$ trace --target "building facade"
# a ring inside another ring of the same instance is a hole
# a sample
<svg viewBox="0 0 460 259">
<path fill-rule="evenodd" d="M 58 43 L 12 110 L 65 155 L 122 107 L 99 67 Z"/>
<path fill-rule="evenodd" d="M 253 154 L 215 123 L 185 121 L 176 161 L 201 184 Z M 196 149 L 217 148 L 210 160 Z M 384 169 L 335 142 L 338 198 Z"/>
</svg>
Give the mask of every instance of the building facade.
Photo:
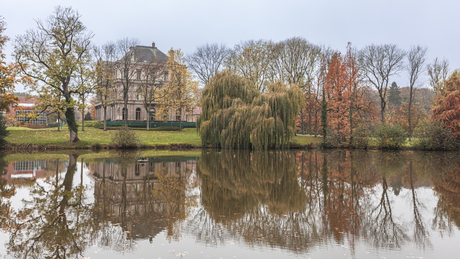
<svg viewBox="0 0 460 259">
<path fill-rule="evenodd" d="M 132 47 L 127 55 L 120 60 L 109 63 L 113 81 L 112 88 L 109 94 L 106 94 L 110 100 L 106 109 L 106 121 L 124 121 L 126 115 L 128 121 L 147 121 L 148 116 L 150 122 L 162 121 L 171 122 L 180 120 L 186 122 L 188 117 L 181 118 L 179 112 L 172 110 L 159 114 L 161 103 L 153 99 L 148 113 L 144 105 L 143 87 L 148 83 L 153 84 L 159 89 L 163 88 L 168 79 L 168 72 L 164 68 L 168 57 L 152 43 L 152 46 L 138 46 Z M 96 115 L 95 120 L 104 121 L 104 108 L 100 95 L 95 105 Z M 123 79 L 126 83 L 127 77 L 130 85 L 128 95 L 127 110 L 124 109 L 123 94 Z M 126 65 L 127 57 L 130 64 Z M 150 72 L 155 68 L 155 72 Z M 154 77 L 151 73 L 156 73 Z"/>
</svg>

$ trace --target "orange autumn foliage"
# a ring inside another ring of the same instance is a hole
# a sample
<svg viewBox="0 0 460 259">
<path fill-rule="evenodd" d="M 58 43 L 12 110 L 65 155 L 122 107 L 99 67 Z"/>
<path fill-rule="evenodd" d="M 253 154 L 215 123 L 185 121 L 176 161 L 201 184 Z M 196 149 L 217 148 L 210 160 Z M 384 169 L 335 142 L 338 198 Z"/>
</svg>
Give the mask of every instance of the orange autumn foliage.
<svg viewBox="0 0 460 259">
<path fill-rule="evenodd" d="M 328 102 L 328 122 L 334 131 L 344 138 L 349 131 L 349 118 L 348 120 L 350 103 L 351 91 L 346 82 L 347 78 L 346 68 L 341 56 L 339 53 L 335 53 L 332 58 L 332 61 L 328 69 L 326 77 L 326 85 L 325 85 Z"/>
<path fill-rule="evenodd" d="M 460 140 L 460 76 L 458 72 L 454 72 L 451 76 L 445 83 L 445 87 L 443 91 L 436 97 L 436 102 L 435 106 L 432 110 L 432 118 L 435 120 L 440 121 L 450 130 L 454 133 L 456 138 Z"/>
</svg>

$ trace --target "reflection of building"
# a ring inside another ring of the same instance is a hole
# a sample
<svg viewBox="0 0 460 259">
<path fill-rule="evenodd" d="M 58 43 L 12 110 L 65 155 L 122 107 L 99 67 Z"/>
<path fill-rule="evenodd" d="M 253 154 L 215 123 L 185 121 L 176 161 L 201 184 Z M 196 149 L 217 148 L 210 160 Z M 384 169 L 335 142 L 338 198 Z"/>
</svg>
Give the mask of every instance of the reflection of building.
<svg viewBox="0 0 460 259">
<path fill-rule="evenodd" d="M 7 168 L 4 169 L 4 175 L 1 177 L 9 181 L 20 178 L 35 179 L 39 178 L 45 175 L 47 171 L 47 160 L 36 160 L 34 161 L 24 161 L 10 162 Z"/>
<path fill-rule="evenodd" d="M 180 214 L 184 212 L 182 200 L 169 201 L 163 191 L 167 190 L 173 192 L 178 190 L 181 192 L 178 197 L 185 197 L 185 188 L 192 166 L 195 162 L 196 158 L 168 157 L 166 158 L 148 158 L 130 162 L 116 161 L 108 159 L 94 165 L 95 187 L 95 198 L 98 209 L 97 220 L 109 220 L 113 223 L 120 223 L 124 229 L 130 231 L 132 238 L 153 237 L 175 221 L 180 218 Z M 175 215 L 174 219 L 169 218 L 170 215 Z M 182 188 L 176 188 L 178 184 Z M 172 203 L 179 206 L 171 206 Z M 179 209 L 179 211 L 172 210 Z"/>
</svg>

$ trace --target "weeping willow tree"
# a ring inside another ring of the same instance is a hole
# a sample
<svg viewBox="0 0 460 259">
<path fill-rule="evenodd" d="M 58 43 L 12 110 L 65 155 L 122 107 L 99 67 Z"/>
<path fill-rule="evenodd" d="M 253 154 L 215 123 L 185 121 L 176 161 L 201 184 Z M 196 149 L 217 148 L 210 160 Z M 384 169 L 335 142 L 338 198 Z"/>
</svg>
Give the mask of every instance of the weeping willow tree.
<svg viewBox="0 0 460 259">
<path fill-rule="evenodd" d="M 251 147 L 255 149 L 288 148 L 290 140 L 294 134 L 296 117 L 301 107 L 302 94 L 298 87 L 294 85 L 289 87 L 280 82 L 268 85 L 268 92 L 260 93 L 255 86 L 250 84 L 247 80 L 228 71 L 215 75 L 203 90 L 202 105 L 202 113 L 197 125 L 202 141 L 202 145 L 210 145 L 217 148 L 235 149 L 247 149 Z"/>
</svg>

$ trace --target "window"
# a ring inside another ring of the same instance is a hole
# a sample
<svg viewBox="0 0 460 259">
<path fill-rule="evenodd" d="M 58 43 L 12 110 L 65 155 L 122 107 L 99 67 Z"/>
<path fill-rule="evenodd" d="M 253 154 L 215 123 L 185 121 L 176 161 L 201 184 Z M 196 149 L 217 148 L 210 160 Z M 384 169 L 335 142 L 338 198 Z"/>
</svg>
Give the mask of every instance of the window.
<svg viewBox="0 0 460 259">
<path fill-rule="evenodd" d="M 140 120 L 141 110 L 142 109 L 138 108 L 136 110 L 136 120 L 139 121 Z"/>
<path fill-rule="evenodd" d="M 141 91 L 139 88 L 136 93 L 137 94 L 136 97 L 137 100 L 141 100 L 142 94 L 141 96 Z"/>
<path fill-rule="evenodd" d="M 125 117 L 127 120 L 127 109 L 126 111 L 124 107 L 122 110 L 122 120 L 125 120 Z"/>
<path fill-rule="evenodd" d="M 167 81 L 168 79 L 168 73 L 165 73 L 164 76 L 164 81 Z"/>
<path fill-rule="evenodd" d="M 137 70 L 137 79 L 140 80 L 141 78 L 141 71 L 139 70 Z"/>
<path fill-rule="evenodd" d="M 45 112 L 41 112 L 33 110 L 18 110 L 16 111 L 16 115 L 15 117 L 18 122 L 23 123 L 43 124 L 47 124 L 47 113 Z M 31 115 L 34 114 L 34 116 Z"/>
</svg>

